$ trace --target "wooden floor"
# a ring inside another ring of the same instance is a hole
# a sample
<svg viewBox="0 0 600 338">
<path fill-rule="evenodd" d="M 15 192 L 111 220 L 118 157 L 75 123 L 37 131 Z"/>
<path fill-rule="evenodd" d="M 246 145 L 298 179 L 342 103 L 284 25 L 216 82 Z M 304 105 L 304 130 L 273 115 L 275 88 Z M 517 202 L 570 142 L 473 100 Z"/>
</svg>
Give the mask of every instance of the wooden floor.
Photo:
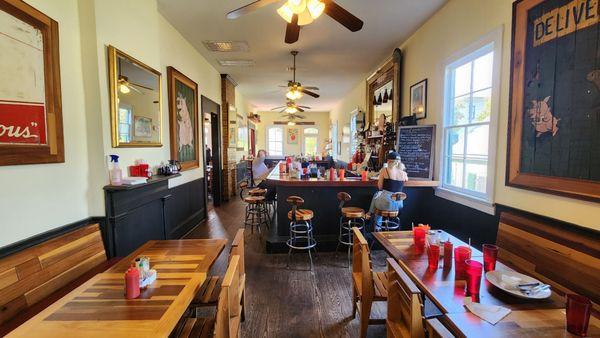
<svg viewBox="0 0 600 338">
<path fill-rule="evenodd" d="M 358 337 L 359 327 L 358 317 L 352 321 L 351 314 L 352 305 L 351 300 L 352 289 L 350 271 L 346 264 L 346 254 L 318 253 L 316 257 L 314 273 L 309 272 L 308 256 L 303 253 L 294 254 L 290 270 L 286 269 L 287 254 L 266 254 L 264 242 L 255 232 L 254 236 L 247 230 L 246 239 L 246 262 L 247 282 L 246 287 L 247 297 L 246 320 L 242 326 L 242 337 Z M 242 227 L 244 215 L 244 204 L 238 198 L 209 211 L 208 221 L 200 225 L 189 234 L 187 238 L 227 238 L 230 242 L 238 228 Z M 226 253 L 230 250 L 226 248 L 213 267 L 212 274 L 223 274 L 227 265 Z M 385 253 L 378 251 L 372 254 L 375 270 L 385 270 Z M 385 325 L 374 325 L 369 327 L 368 337 L 385 337 Z M 385 304 L 373 307 L 372 318 L 385 318 Z"/>
</svg>

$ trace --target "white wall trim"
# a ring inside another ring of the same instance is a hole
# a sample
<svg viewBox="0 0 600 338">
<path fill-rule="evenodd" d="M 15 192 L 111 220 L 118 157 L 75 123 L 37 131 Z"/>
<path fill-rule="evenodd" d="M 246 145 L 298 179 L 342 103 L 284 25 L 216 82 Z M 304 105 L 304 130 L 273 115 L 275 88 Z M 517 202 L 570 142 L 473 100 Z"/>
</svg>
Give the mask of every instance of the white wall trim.
<svg viewBox="0 0 600 338">
<path fill-rule="evenodd" d="M 435 196 L 446 199 L 466 206 L 480 211 L 491 215 L 495 215 L 495 208 L 493 204 L 483 199 L 479 199 L 472 196 L 459 193 L 460 192 L 450 190 L 442 187 L 435 188 Z"/>
</svg>

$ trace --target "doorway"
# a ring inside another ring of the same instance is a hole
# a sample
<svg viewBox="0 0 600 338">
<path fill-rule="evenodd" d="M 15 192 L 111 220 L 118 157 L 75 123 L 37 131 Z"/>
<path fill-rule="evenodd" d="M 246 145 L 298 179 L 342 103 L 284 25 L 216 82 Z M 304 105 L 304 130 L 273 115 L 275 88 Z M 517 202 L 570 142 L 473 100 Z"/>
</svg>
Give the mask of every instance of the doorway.
<svg viewBox="0 0 600 338">
<path fill-rule="evenodd" d="M 201 100 L 201 106 L 204 136 L 203 139 L 204 159 L 205 181 L 206 179 L 205 189 L 207 204 L 211 203 L 216 207 L 221 205 L 222 199 L 222 170 L 221 147 L 220 110 L 220 105 L 202 95 Z"/>
</svg>

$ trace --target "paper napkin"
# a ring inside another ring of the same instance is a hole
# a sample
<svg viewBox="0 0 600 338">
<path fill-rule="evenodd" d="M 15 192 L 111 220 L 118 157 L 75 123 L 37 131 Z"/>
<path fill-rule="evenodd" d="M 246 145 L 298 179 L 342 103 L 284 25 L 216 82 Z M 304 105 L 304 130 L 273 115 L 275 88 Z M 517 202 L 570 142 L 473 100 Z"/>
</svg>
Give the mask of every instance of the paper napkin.
<svg viewBox="0 0 600 338">
<path fill-rule="evenodd" d="M 471 297 L 464 297 L 464 303 L 465 307 L 472 313 L 484 320 L 494 325 L 500 321 L 509 314 L 512 313 L 510 309 L 499 306 L 491 305 L 485 305 L 478 303 L 472 302 Z"/>
</svg>

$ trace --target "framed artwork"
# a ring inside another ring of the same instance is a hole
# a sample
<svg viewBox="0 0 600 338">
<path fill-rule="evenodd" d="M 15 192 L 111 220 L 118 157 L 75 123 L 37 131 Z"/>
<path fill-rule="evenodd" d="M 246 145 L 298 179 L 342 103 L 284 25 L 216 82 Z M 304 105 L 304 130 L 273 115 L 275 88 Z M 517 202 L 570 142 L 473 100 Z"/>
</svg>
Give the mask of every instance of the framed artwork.
<svg viewBox="0 0 600 338">
<path fill-rule="evenodd" d="M 417 119 L 425 119 L 427 116 L 427 78 L 410 87 L 410 109 L 411 115 L 415 115 Z"/>
<path fill-rule="evenodd" d="M 296 145 L 300 142 L 298 140 L 299 134 L 299 129 L 297 128 L 288 128 L 287 131 L 287 144 Z"/>
<path fill-rule="evenodd" d="M 600 202 L 600 144 L 597 139 L 600 132 L 600 47 L 598 43 L 598 1 L 570 1 L 520 0 L 513 3 L 512 58 L 506 184 L 515 187 L 593 201 Z M 594 43 L 581 43 L 581 41 L 594 41 Z"/>
<path fill-rule="evenodd" d="M 17 0 L 2 0 L 0 4 L 0 68 L 2 75 L 0 79 L 0 165 L 12 165 L 46 163 L 64 163 L 64 146 L 61 104 L 60 70 L 58 30 L 58 23 L 24 2 Z"/>
<path fill-rule="evenodd" d="M 134 116 L 134 136 L 137 137 L 152 137 L 152 119 L 147 117 L 138 116 Z"/>
<path fill-rule="evenodd" d="M 198 128 L 199 124 L 198 115 L 198 87 L 196 83 L 178 71 L 173 67 L 167 67 L 168 81 L 169 112 L 170 132 L 170 141 L 171 155 L 172 159 L 179 161 L 183 170 L 187 170 L 199 167 L 199 139 Z"/>
</svg>

